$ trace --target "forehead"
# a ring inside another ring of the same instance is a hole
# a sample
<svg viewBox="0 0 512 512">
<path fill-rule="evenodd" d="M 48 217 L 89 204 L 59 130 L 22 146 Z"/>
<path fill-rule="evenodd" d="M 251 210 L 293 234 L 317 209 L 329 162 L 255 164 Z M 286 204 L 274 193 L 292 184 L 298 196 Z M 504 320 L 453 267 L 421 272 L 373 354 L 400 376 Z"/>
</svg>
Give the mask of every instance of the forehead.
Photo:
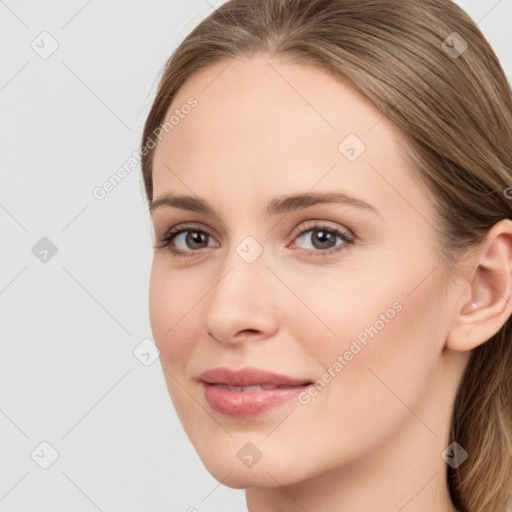
<svg viewBox="0 0 512 512">
<path fill-rule="evenodd" d="M 378 109 L 355 89 L 331 73 L 316 66 L 288 61 L 282 58 L 260 55 L 253 58 L 241 58 L 220 61 L 191 76 L 179 90 L 167 112 L 166 118 L 186 107 L 187 102 L 193 97 L 198 103 L 188 114 L 182 115 L 169 134 L 170 141 L 191 142 L 195 140 L 228 143 L 236 146 L 274 141 L 275 136 L 279 135 L 279 145 L 283 151 L 295 141 L 303 143 L 308 140 L 327 139 L 340 140 L 344 134 L 358 132 L 361 138 L 365 138 L 369 130 L 378 123 L 397 137 L 398 133 Z M 276 148 L 277 144 L 265 145 L 266 152 Z"/>
<path fill-rule="evenodd" d="M 382 194 L 383 182 L 375 171 L 380 169 L 392 182 L 410 179 L 408 167 L 403 157 L 404 139 L 399 129 L 359 92 L 331 73 L 315 66 L 295 63 L 279 58 L 261 55 L 250 59 L 242 58 L 218 62 L 193 75 L 179 90 L 168 111 L 166 119 L 174 114 L 179 120 L 157 145 L 154 156 L 153 175 L 154 197 L 172 189 L 207 197 L 214 193 L 221 199 L 229 200 L 231 190 L 246 194 L 248 202 L 255 202 L 258 194 L 275 195 L 276 190 L 293 192 L 308 190 L 321 180 L 324 187 L 343 185 L 344 189 L 360 195 L 362 190 L 369 196 Z M 192 98 L 198 103 L 193 109 L 183 108 Z"/>
</svg>

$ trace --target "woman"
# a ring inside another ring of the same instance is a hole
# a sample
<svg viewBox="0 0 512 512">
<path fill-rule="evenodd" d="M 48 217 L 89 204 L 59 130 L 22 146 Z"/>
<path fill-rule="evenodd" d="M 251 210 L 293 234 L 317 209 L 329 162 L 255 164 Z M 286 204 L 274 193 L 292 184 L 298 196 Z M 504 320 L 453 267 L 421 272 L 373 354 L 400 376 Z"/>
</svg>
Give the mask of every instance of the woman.
<svg viewBox="0 0 512 512">
<path fill-rule="evenodd" d="M 142 168 L 156 239 L 150 286 L 150 318 L 170 396 L 188 436 L 209 472 L 226 486 L 245 489 L 249 512 L 305 511 L 411 511 L 506 512 L 512 493 L 512 247 L 512 105 L 511 90 L 497 57 L 473 21 L 450 0 L 232 0 L 222 5 L 188 35 L 167 63 L 143 133 Z"/>
</svg>

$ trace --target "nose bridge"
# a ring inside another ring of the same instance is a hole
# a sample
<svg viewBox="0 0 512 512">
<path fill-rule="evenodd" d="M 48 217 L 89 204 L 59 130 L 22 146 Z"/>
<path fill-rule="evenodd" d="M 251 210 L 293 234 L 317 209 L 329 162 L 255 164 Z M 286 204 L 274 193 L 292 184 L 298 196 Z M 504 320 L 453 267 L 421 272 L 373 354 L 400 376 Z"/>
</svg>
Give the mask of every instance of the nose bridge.
<svg viewBox="0 0 512 512">
<path fill-rule="evenodd" d="M 241 242 L 233 243 L 217 268 L 217 275 L 206 306 L 206 322 L 205 329 L 219 339 L 225 341 L 231 339 L 241 331 L 257 331 L 261 334 L 267 335 L 276 329 L 276 305 L 272 298 L 274 294 L 270 293 L 271 280 L 274 276 L 267 267 L 267 260 L 263 245 L 252 236 L 242 236 Z"/>
<path fill-rule="evenodd" d="M 237 303 L 232 306 L 245 305 L 252 307 L 262 303 L 260 293 L 267 282 L 270 272 L 266 265 L 266 255 L 263 246 L 252 236 L 245 236 L 240 242 L 232 244 L 220 265 L 218 274 L 219 278 L 216 285 L 212 291 L 218 301 L 225 299 L 230 300 L 236 299 Z"/>
</svg>

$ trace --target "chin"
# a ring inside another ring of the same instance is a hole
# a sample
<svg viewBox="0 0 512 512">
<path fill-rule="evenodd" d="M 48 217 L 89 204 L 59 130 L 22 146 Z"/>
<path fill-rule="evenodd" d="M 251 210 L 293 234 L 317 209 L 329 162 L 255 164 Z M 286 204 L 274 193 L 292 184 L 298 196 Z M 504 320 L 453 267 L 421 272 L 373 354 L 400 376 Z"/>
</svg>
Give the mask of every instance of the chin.
<svg viewBox="0 0 512 512">
<path fill-rule="evenodd" d="M 219 465 L 214 463 L 213 465 L 204 465 L 208 471 L 217 481 L 230 488 L 237 489 L 275 487 L 282 485 L 289 485 L 296 482 L 289 479 L 292 475 L 288 474 L 285 479 L 283 475 L 275 471 L 269 470 L 263 466 L 250 468 L 241 467 L 231 464 Z"/>
<path fill-rule="evenodd" d="M 246 441 L 241 440 L 234 440 L 232 448 L 217 446 L 217 450 L 211 446 L 206 447 L 204 452 L 196 449 L 206 469 L 217 481 L 230 488 L 240 489 L 254 487 L 277 487 L 281 485 L 291 485 L 308 478 L 307 469 L 304 465 L 297 469 L 296 460 L 287 460 L 269 446 L 267 449 L 262 448 L 263 453 L 260 459 L 251 465 L 249 461 L 243 463 L 244 455 L 251 452 L 250 445 L 246 447 Z M 272 455 L 265 455 L 265 452 L 269 453 Z"/>
</svg>

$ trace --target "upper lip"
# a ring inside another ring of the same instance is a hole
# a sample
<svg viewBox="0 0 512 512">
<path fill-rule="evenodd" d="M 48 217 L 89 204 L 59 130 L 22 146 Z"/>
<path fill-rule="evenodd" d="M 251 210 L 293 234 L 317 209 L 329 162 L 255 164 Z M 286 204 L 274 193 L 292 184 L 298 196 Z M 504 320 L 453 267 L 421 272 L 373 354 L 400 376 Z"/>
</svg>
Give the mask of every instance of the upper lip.
<svg viewBox="0 0 512 512">
<path fill-rule="evenodd" d="M 204 382 L 214 384 L 222 384 L 230 386 L 274 385 L 302 385 L 312 383 L 307 379 L 295 378 L 255 368 L 250 367 L 238 370 L 233 370 L 226 367 L 220 367 L 204 371 L 198 378 Z"/>
</svg>

